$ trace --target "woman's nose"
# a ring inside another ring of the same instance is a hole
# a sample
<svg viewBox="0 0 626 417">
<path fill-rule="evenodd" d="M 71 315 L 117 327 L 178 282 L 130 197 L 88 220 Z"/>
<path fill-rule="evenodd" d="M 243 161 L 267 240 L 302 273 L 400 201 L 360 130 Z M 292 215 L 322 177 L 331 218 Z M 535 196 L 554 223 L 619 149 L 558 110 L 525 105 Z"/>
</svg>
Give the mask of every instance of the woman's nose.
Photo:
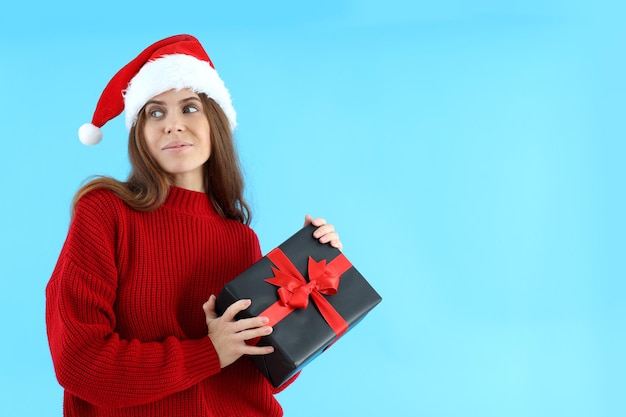
<svg viewBox="0 0 626 417">
<path fill-rule="evenodd" d="M 184 124 L 181 115 L 175 112 L 169 114 L 166 120 L 165 129 L 166 129 L 166 133 L 170 134 L 176 132 L 180 132 L 184 130 Z"/>
</svg>

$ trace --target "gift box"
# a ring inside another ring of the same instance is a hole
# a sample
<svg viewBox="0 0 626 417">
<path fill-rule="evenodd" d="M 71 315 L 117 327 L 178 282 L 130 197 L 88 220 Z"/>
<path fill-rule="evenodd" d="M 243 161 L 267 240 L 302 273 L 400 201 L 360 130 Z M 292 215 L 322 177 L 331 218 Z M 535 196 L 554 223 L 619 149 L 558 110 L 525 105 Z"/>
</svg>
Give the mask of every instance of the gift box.
<svg viewBox="0 0 626 417">
<path fill-rule="evenodd" d="M 251 355 L 250 359 L 275 387 L 279 387 L 354 326 L 382 300 L 380 296 L 340 251 L 328 244 L 322 244 L 312 236 L 316 226 L 308 225 L 302 229 L 226 285 L 217 297 L 216 310 L 220 315 L 234 302 L 241 299 L 252 299 L 250 307 L 237 315 L 238 319 L 260 316 L 269 317 L 274 330 L 270 335 L 248 342 L 263 346 L 273 345 L 274 352 L 267 355 Z"/>
</svg>

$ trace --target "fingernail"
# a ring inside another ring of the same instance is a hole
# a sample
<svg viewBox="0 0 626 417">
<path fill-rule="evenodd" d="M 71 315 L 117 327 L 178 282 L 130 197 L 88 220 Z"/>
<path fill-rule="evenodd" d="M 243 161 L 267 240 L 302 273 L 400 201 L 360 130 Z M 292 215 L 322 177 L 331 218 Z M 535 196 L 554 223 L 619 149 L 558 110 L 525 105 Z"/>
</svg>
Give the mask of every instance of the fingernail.
<svg viewBox="0 0 626 417">
<path fill-rule="evenodd" d="M 265 324 L 269 322 L 269 318 L 265 317 L 263 317 L 261 318 L 262 324 Z"/>
</svg>

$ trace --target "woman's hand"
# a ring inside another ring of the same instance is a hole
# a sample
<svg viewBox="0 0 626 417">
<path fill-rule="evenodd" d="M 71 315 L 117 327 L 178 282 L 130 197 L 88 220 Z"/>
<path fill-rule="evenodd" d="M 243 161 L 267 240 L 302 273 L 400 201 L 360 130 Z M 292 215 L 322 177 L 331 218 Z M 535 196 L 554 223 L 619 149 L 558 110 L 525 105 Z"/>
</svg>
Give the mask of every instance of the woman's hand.
<svg viewBox="0 0 626 417">
<path fill-rule="evenodd" d="M 234 362 L 243 355 L 260 355 L 272 353 L 274 349 L 270 346 L 266 346 L 260 347 L 247 345 L 244 341 L 268 335 L 273 331 L 272 327 L 266 325 L 269 321 L 267 317 L 255 317 L 246 319 L 236 320 L 235 315 L 244 310 L 250 306 L 251 300 L 240 300 L 233 303 L 227 308 L 222 316 L 218 317 L 215 311 L 215 303 L 216 297 L 212 294 L 209 299 L 203 306 L 206 317 L 206 321 L 208 328 L 208 336 L 211 340 L 218 355 L 222 369 Z"/>
<path fill-rule="evenodd" d="M 332 246 L 342 251 L 342 244 L 339 238 L 338 234 L 335 230 L 332 224 L 326 224 L 326 220 L 322 218 L 317 218 L 313 219 L 308 213 L 305 217 L 304 227 L 308 225 L 308 224 L 312 224 L 317 227 L 313 234 L 314 237 L 319 240 L 320 243 L 324 244 L 328 243 Z"/>
</svg>

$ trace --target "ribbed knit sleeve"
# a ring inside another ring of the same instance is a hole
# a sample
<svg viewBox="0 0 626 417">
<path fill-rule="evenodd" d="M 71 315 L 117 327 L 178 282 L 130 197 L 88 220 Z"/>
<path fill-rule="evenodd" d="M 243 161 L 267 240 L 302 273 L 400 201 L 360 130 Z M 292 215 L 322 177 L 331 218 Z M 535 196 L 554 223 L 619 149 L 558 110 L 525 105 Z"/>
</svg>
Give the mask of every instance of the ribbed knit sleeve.
<svg viewBox="0 0 626 417">
<path fill-rule="evenodd" d="M 68 393 L 98 407 L 127 407 L 152 402 L 185 390 L 205 379 L 220 372 L 219 360 L 209 337 L 190 338 L 165 336 L 159 340 L 145 341 L 138 337 L 122 337 L 116 330 L 118 326 L 116 308 L 121 273 L 120 266 L 126 250 L 120 243 L 120 231 L 127 230 L 124 205 L 108 192 L 89 193 L 79 203 L 65 243 L 47 288 L 46 321 L 51 352 L 58 380 Z M 150 316 L 151 312 L 137 311 L 137 314 Z M 145 291 L 153 291 L 146 284 Z M 146 309 L 155 307 L 147 304 Z"/>
</svg>

